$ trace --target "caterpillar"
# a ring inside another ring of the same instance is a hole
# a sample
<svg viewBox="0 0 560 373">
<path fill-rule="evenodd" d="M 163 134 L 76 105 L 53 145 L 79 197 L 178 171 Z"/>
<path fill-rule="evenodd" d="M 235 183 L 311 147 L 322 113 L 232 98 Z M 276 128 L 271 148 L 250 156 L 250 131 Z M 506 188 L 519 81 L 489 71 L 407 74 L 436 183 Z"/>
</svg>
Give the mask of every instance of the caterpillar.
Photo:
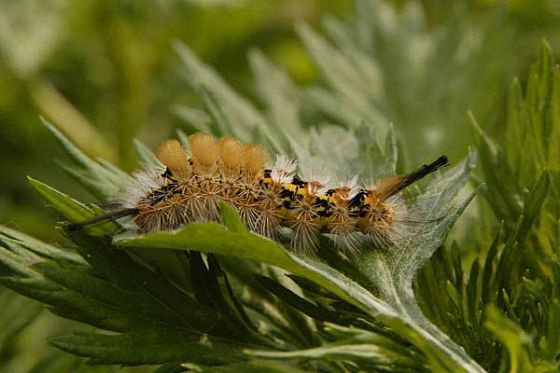
<svg viewBox="0 0 560 373">
<path fill-rule="evenodd" d="M 267 168 L 269 154 L 262 145 L 242 143 L 238 138 L 226 137 L 218 139 L 204 133 L 197 133 L 188 137 L 190 155 L 177 140 L 166 140 L 155 153 L 165 169 L 147 170 L 134 174 L 129 185 L 115 197 L 106 213 L 87 221 L 71 224 L 70 230 L 106 220 L 127 218 L 141 232 L 172 230 L 193 222 L 220 222 L 220 204 L 226 202 L 234 208 L 251 231 L 269 238 L 285 242 L 295 250 L 310 252 L 318 249 L 320 236 L 325 234 L 341 247 L 352 252 L 362 249 L 368 243 L 378 247 L 390 246 L 397 235 L 402 234 L 402 225 L 408 218 L 401 192 L 407 187 L 449 164 L 445 155 L 405 175 L 385 178 L 374 187 L 359 187 L 356 177 L 338 185 L 331 185 L 327 177 L 319 173 L 304 180 L 296 174 L 297 162 L 281 155 Z"/>
</svg>

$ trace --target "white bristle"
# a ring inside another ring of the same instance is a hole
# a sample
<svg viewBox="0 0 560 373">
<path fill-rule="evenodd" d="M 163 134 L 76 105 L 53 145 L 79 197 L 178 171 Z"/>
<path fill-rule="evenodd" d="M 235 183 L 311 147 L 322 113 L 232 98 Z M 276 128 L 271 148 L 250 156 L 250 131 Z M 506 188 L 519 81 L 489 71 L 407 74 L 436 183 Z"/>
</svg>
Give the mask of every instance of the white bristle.
<svg viewBox="0 0 560 373">
<path fill-rule="evenodd" d="M 285 155 L 282 154 L 277 156 L 276 161 L 274 165 L 271 169 L 271 179 L 276 183 L 285 184 L 291 182 L 295 174 L 297 167 L 297 162 L 294 160 L 289 158 Z"/>
</svg>

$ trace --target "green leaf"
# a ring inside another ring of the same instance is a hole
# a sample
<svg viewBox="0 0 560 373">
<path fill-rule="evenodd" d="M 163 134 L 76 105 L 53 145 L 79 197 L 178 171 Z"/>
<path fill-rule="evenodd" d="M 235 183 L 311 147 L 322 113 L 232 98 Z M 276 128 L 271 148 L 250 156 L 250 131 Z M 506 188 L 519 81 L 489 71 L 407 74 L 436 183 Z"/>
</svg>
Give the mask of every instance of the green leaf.
<svg viewBox="0 0 560 373">
<path fill-rule="evenodd" d="M 159 364 L 174 361 L 186 361 L 206 365 L 221 365 L 246 360 L 238 346 L 202 335 L 187 335 L 172 329 L 158 328 L 139 334 L 113 335 L 94 333 L 77 332 L 71 335 L 50 338 L 49 342 L 61 349 L 82 356 L 91 357 L 90 362 L 94 364 Z M 165 340 L 161 337 L 165 334 Z"/>
<path fill-rule="evenodd" d="M 369 296 L 367 291 L 357 284 L 343 283 L 348 280 L 332 269 L 307 258 L 301 258 L 287 251 L 281 246 L 273 241 L 247 231 L 233 231 L 222 225 L 215 223 L 193 223 L 175 231 L 163 231 L 140 235 L 126 234 L 115 237 L 114 244 L 124 247 L 168 248 L 181 250 L 192 249 L 204 252 L 239 257 L 273 265 L 287 270 L 291 273 L 299 275 L 317 283 L 347 301 L 360 307 L 392 315 L 393 313 L 383 302 Z M 222 211 L 231 210 L 225 214 L 237 214 L 228 206 L 222 203 Z"/>
<path fill-rule="evenodd" d="M 311 97 L 322 110 L 334 116 L 342 122 L 356 125 L 365 120 L 374 124 L 376 132 L 387 130 L 380 125 L 388 122 L 384 115 L 371 102 L 371 97 L 367 94 L 372 93 L 374 97 L 379 90 L 381 82 L 378 67 L 374 61 L 370 60 L 366 62 L 365 69 L 357 68 L 356 63 L 352 58 L 347 58 L 347 51 L 337 49 L 331 45 L 322 37 L 306 26 L 299 26 L 298 31 L 309 52 L 332 88 L 333 93 L 317 88 L 311 91 Z M 378 139 L 385 138 L 385 132 L 380 132 Z M 362 92 L 361 89 L 365 89 L 370 92 Z M 365 70 L 372 73 L 364 74 Z M 339 105 L 332 105 L 335 101 Z M 350 56 L 355 57 L 355 52 Z M 336 109 L 341 107 L 345 110 Z"/>
<path fill-rule="evenodd" d="M 286 352 L 255 350 L 248 350 L 247 355 L 279 361 L 288 361 L 298 358 L 359 363 L 364 369 L 373 370 L 380 370 L 392 367 L 401 371 L 417 371 L 425 362 L 421 356 L 413 349 L 404 347 L 391 339 L 382 335 L 356 328 L 349 328 L 333 324 L 326 324 L 325 331 L 337 338 L 335 342 L 325 344 L 320 347 Z"/>
<path fill-rule="evenodd" d="M 214 70 L 204 65 L 194 54 L 188 47 L 181 43 L 176 43 L 174 46 L 186 69 L 185 76 L 188 82 L 196 89 L 201 89 L 211 112 L 218 126 L 219 133 L 233 135 L 245 141 L 251 141 L 254 134 L 254 128 L 265 123 L 264 118 L 250 102 L 236 93 Z"/>
<path fill-rule="evenodd" d="M 531 337 L 517 325 L 506 317 L 494 306 L 489 306 L 487 310 L 488 317 L 485 326 L 495 334 L 502 343 L 506 346 L 509 356 L 509 371 L 514 372 L 527 372 L 531 371 L 548 372 L 553 372 L 557 371 L 557 365 L 549 362 L 533 362 L 529 352 L 531 341 Z"/>
<path fill-rule="evenodd" d="M 56 138 L 73 161 L 77 164 L 78 168 L 67 166 L 65 167 L 71 175 L 87 189 L 90 193 L 99 198 L 108 198 L 114 196 L 127 181 L 128 177 L 123 171 L 107 163 L 101 164 L 96 162 L 91 159 L 62 134 L 54 125 L 42 118 L 42 122 L 47 128 Z"/>
<path fill-rule="evenodd" d="M 327 346 L 312 349 L 289 352 L 279 352 L 251 351 L 249 354 L 254 356 L 268 359 L 285 360 L 289 360 L 297 358 L 335 360 L 345 360 L 352 361 L 356 363 L 364 364 L 372 369 L 391 366 L 401 371 L 409 369 L 416 369 L 418 365 L 416 361 L 410 360 L 407 365 L 395 364 L 387 355 L 387 351 L 374 344 L 357 344 L 345 345 L 337 344 L 332 346 L 326 345 Z"/>
<path fill-rule="evenodd" d="M 115 372 L 115 368 L 111 366 L 97 366 L 87 365 L 86 359 L 75 355 L 71 355 L 61 350 L 54 350 L 37 362 L 29 371 L 29 373 L 52 373 L 67 372 L 69 371 L 79 373 L 111 373 Z"/>
<path fill-rule="evenodd" d="M 299 369 L 292 364 L 288 364 L 276 361 L 266 360 L 260 360 L 254 359 L 249 362 L 234 363 L 226 366 L 210 367 L 203 367 L 195 366 L 195 368 L 205 373 L 258 373 L 262 372 L 279 373 L 303 373 L 308 370 Z"/>
<path fill-rule="evenodd" d="M 50 305 L 53 312 L 67 318 L 73 319 L 123 334 L 99 335 L 80 334 L 76 337 L 69 336 L 57 337 L 53 341 L 57 346 L 82 356 L 89 356 L 93 361 L 132 364 L 165 362 L 172 358 L 179 361 L 199 357 L 201 363 L 208 364 L 242 359 L 241 349 L 249 345 L 247 335 L 237 331 L 230 322 L 211 309 L 200 306 L 193 298 L 176 288 L 158 273 L 154 273 L 131 260 L 124 252 L 114 250 L 101 239 L 73 237 L 79 242 L 80 252 L 87 261 L 70 260 L 63 250 L 42 244 L 19 233 L 17 239 L 0 234 L 0 263 L 12 273 L 0 279 L 4 284 L 28 296 Z M 233 342 L 224 341 L 219 335 L 234 338 Z M 26 246 L 32 246 L 35 252 L 25 250 Z M 132 340 L 143 345 L 136 348 Z M 133 344 L 136 350 L 127 349 Z"/>
<path fill-rule="evenodd" d="M 173 112 L 180 118 L 191 126 L 198 131 L 208 133 L 212 133 L 211 124 L 211 119 L 209 115 L 204 111 L 194 108 L 183 106 L 177 106 L 173 108 Z"/>
<path fill-rule="evenodd" d="M 135 139 L 134 141 L 134 145 L 140 161 L 144 168 L 151 169 L 164 168 L 163 164 L 160 162 L 151 150 L 139 141 Z"/>
<path fill-rule="evenodd" d="M 65 250 L 59 247 L 51 245 L 10 228 L 0 225 L 0 236 L 3 242 L 4 242 L 11 248 L 16 248 L 20 245 L 24 248 L 27 255 L 32 254 L 33 259 L 39 257 L 50 259 L 55 259 L 61 261 L 66 261 L 72 263 L 79 264 L 84 263 L 83 259 L 73 252 L 69 250 Z"/>
<path fill-rule="evenodd" d="M 415 242 L 418 246 L 416 255 L 409 254 L 398 259 L 392 254 L 388 261 L 362 261 L 368 265 L 367 273 L 383 292 L 385 299 L 377 297 L 370 292 L 342 274 L 309 257 L 299 257 L 287 251 L 276 243 L 247 231 L 233 231 L 227 227 L 214 223 L 200 224 L 194 223 L 172 232 L 156 232 L 143 235 L 135 235 L 127 234 L 116 237 L 114 241 L 118 246 L 129 247 L 164 248 L 184 250 L 189 249 L 209 253 L 235 256 L 273 265 L 305 278 L 313 282 L 373 316 L 380 317 L 392 327 L 397 327 L 425 352 L 432 356 L 433 363 L 446 369 L 459 366 L 472 371 L 480 371 L 480 367 L 446 336 L 425 318 L 414 301 L 408 294 L 414 272 L 433 252 L 441 243 L 443 235 L 472 198 L 472 195 L 437 225 L 423 236 L 417 235 L 425 241 Z M 466 164 L 433 184 L 433 190 L 418 208 L 424 212 L 429 211 L 429 216 L 445 211 L 462 184 L 467 180 L 467 168 Z M 235 213 L 232 208 L 224 204 L 222 208 L 226 215 Z M 392 270 L 394 278 L 384 276 Z M 446 188 L 447 192 L 442 192 L 440 188 Z M 434 242 L 434 235 L 440 238 Z M 421 251 L 422 242 L 426 245 Z M 231 217 L 225 219 L 231 221 Z"/>
<path fill-rule="evenodd" d="M 330 310 L 315 304 L 299 296 L 289 289 L 281 285 L 267 277 L 263 276 L 258 276 L 259 283 L 284 302 L 316 320 L 336 323 L 344 325 L 349 323 L 350 320 L 344 320 L 344 316 L 336 313 L 332 310 Z"/>
<path fill-rule="evenodd" d="M 93 210 L 87 207 L 81 203 L 49 186 L 43 183 L 28 177 L 29 182 L 31 185 L 44 200 L 57 212 L 66 218 L 68 221 L 76 223 L 85 221 L 96 216 Z M 89 229 L 92 234 L 97 235 L 111 234 L 115 231 L 117 227 L 115 223 L 109 221 L 101 224 L 97 224 Z"/>
<path fill-rule="evenodd" d="M 265 103 L 266 107 L 265 113 L 268 124 L 266 128 L 269 132 L 266 137 L 273 138 L 279 143 L 277 151 L 289 149 L 288 138 L 298 138 L 299 142 L 305 144 L 305 138 L 301 132 L 302 126 L 300 102 L 301 100 L 300 93 L 288 75 L 266 58 L 264 54 L 259 51 L 250 51 L 249 58 L 257 86 L 259 99 Z"/>
</svg>

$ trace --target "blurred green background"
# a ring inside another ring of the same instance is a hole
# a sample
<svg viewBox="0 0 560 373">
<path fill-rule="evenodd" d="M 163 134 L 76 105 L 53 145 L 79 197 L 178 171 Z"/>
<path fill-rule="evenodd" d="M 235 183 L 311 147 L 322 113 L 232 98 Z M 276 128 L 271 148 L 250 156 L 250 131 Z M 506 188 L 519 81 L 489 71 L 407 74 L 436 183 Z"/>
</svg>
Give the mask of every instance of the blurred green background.
<svg viewBox="0 0 560 373">
<path fill-rule="evenodd" d="M 174 111 L 178 105 L 201 106 L 201 100 L 181 76 L 182 66 L 172 46 L 177 39 L 189 46 L 204 62 L 213 67 L 241 94 L 258 102 L 258 95 L 246 53 L 256 48 L 285 70 L 294 82 L 305 87 L 317 87 L 323 84 L 320 66 L 313 62 L 296 31 L 296 25 L 307 24 L 321 33 L 323 20 L 328 16 L 350 21 L 356 12 L 353 0 L 161 0 L 151 1 L 117 0 L 65 0 L 1 0 L 0 5 L 0 166 L 3 172 L 0 182 L 0 223 L 47 240 L 62 240 L 53 228 L 56 217 L 49 214 L 27 185 L 26 174 L 83 199 L 92 200 L 72 182 L 56 161 L 64 157 L 57 144 L 40 122 L 40 115 L 56 123 L 63 132 L 91 155 L 107 159 L 127 170 L 134 170 L 136 163 L 132 142 L 135 137 L 152 148 L 178 128 L 193 131 Z M 425 0 L 419 3 L 427 21 L 422 25 L 397 24 L 394 30 L 409 29 L 403 38 L 418 36 L 417 45 L 436 40 L 438 59 L 425 70 L 422 84 L 410 81 L 415 59 L 422 57 L 409 50 L 408 60 L 394 51 L 403 47 L 380 37 L 375 54 L 385 78 L 384 99 L 377 109 L 397 128 L 407 158 L 422 156 L 422 162 L 433 155 L 447 153 L 456 159 L 466 154 L 470 143 L 467 113 L 471 109 L 490 134 L 499 134 L 504 113 L 507 88 L 514 76 L 524 77 L 542 39 L 547 37 L 554 51 L 560 51 L 560 0 L 459 1 Z M 43 313 L 22 334 L 0 352 L 0 365 L 24 371 L 43 359 L 52 359 L 54 349 L 48 346 L 45 338 L 67 327 L 68 323 Z M 311 123 L 336 122 L 336 115 L 329 117 L 310 107 L 305 114 Z M 471 33 L 477 46 L 457 45 L 466 29 Z M 386 1 L 403 12 L 411 2 L 406 0 Z M 1 289 L 0 296 L 14 297 L 13 304 L 24 301 Z M 449 65 L 439 63 L 447 57 L 460 61 Z M 461 51 L 477 49 L 461 60 Z"/>
</svg>

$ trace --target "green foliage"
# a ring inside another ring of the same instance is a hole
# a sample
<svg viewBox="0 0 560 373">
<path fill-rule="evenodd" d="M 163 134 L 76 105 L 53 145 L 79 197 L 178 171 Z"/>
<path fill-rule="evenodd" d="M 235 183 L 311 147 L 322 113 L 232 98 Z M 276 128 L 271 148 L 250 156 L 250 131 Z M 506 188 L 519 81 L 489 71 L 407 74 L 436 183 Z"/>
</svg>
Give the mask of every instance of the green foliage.
<svg viewBox="0 0 560 373">
<path fill-rule="evenodd" d="M 549 45 L 543 42 L 538 61 L 531 68 L 525 92 L 521 90 L 519 80 L 514 80 L 508 97 L 507 116 L 503 135 L 498 142 L 486 135 L 472 117 L 479 153 L 481 177 L 486 183 L 482 189 L 486 204 L 481 205 L 481 217 L 487 222 L 494 220 L 493 215 L 502 221 L 487 249 L 482 246 L 469 269 L 465 274 L 457 245 L 448 252 L 443 252 L 423 270 L 417 284 L 417 291 L 429 316 L 463 346 L 473 356 L 485 366 L 495 370 L 526 371 L 557 371 L 559 299 L 558 224 L 559 218 L 557 186 L 559 181 L 557 150 L 559 125 L 559 67 L 552 62 Z M 446 295 L 435 304 L 432 294 L 436 292 Z"/>
<path fill-rule="evenodd" d="M 223 224 L 192 224 L 172 233 L 118 234 L 117 223 L 101 223 L 84 232 L 70 233 L 63 224 L 58 227 L 64 238 L 52 245 L 0 225 L 0 281 L 9 288 L 45 304 L 56 315 L 88 325 L 85 329 L 50 338 L 52 345 L 101 367 L 86 368 L 83 359 L 61 352 L 48 355 L 35 366 L 34 371 L 73 369 L 84 371 L 112 371 L 111 365 L 153 365 L 161 372 L 200 371 L 216 372 L 379 371 L 557 371 L 560 346 L 559 180 L 560 162 L 560 72 L 545 41 L 523 84 L 514 80 L 503 111 L 496 110 L 505 80 L 510 78 L 509 57 L 514 49 L 506 42 L 515 31 L 510 20 L 494 13 L 484 18 L 460 5 L 439 24 L 437 6 L 428 14 L 415 2 L 408 2 L 400 9 L 379 1 L 358 1 L 356 16 L 347 23 L 328 17 L 323 24 L 327 37 L 302 24 L 297 29 L 322 78 L 319 83 L 303 89 L 259 50 L 249 53 L 258 103 L 242 95 L 197 56 L 205 46 L 196 38 L 190 41 L 198 54 L 179 42 L 173 45 L 183 64 L 184 78 L 199 94 L 203 109 L 192 97 L 158 97 L 173 106 L 177 118 L 165 118 L 166 124 L 183 122 L 187 132 L 198 130 L 264 143 L 271 151 L 293 153 L 304 170 L 318 161 L 333 175 L 342 178 L 358 173 L 366 180 L 394 174 L 408 163 L 397 148 L 406 148 L 406 154 L 427 156 L 431 151 L 453 150 L 455 157 L 463 156 L 469 127 L 461 125 L 469 108 L 477 152 L 412 195 L 411 214 L 430 218 L 395 249 L 345 256 L 325 238 L 316 257 L 297 255 L 275 242 L 249 232 L 229 205 L 221 206 Z M 43 80 L 29 79 L 35 102 L 56 125 L 43 122 L 73 161 L 62 168 L 98 201 L 112 197 L 129 176 L 110 161 L 92 159 L 91 154 L 102 155 L 129 170 L 137 159 L 144 168 L 160 163 L 146 146 L 132 138 L 149 115 L 144 106 L 151 99 L 146 89 L 150 72 L 159 71 L 162 84 L 172 83 L 160 69 L 166 44 L 149 42 L 167 40 L 183 22 L 167 13 L 168 23 L 144 18 L 151 8 L 138 5 L 97 6 L 87 2 L 78 9 L 100 15 L 119 14 L 132 9 L 139 18 L 111 18 L 116 43 L 108 29 L 84 48 L 93 60 L 100 45 L 109 48 L 108 61 L 118 80 L 93 84 L 95 92 L 109 92 L 113 83 L 118 94 L 102 96 L 104 110 L 94 111 L 92 96 L 79 99 L 96 122 L 108 119 L 107 107 L 119 107 L 112 120 L 123 123 L 113 135 L 116 147 Z M 0 358 L 9 357 L 17 333 L 38 315 L 39 306 L 0 289 Z M 30 177 L 31 188 L 65 221 L 77 222 L 99 214 L 99 207 L 86 204 Z M 39 48 L 29 62 L 14 54 L 9 62 L 20 79 L 34 75 L 46 53 Z M 460 221 L 450 244 L 444 242 L 447 233 L 475 196 L 475 188 L 480 196 Z M 147 40 L 127 41 L 139 28 L 161 24 Z M 257 23 L 238 21 L 239 34 L 250 35 L 258 31 Z M 219 66 L 229 61 L 226 53 L 215 57 Z M 477 184 L 466 187 L 473 168 Z M 215 36 L 225 44 L 235 36 Z M 57 17 L 38 18 L 47 25 Z M 51 27 L 44 37 L 56 39 Z"/>
<path fill-rule="evenodd" d="M 222 207 L 224 224 L 192 224 L 176 232 L 160 232 L 138 237 L 127 235 L 116 237 L 112 243 L 104 236 L 116 230 L 112 224 L 97 225 L 88 232 L 68 236 L 83 260 L 68 254 L 68 250 L 37 243 L 6 228 L 3 232 L 3 241 L 14 241 L 0 259 L 4 265 L 20 275 L 3 280 L 7 286 L 50 305 L 56 314 L 90 324 L 102 329 L 122 333 L 117 335 L 84 332 L 50 339 L 57 347 L 91 359 L 93 363 L 150 364 L 186 361 L 207 366 L 234 364 L 247 359 L 244 351 L 252 351 L 248 356 L 268 357 L 265 349 L 281 351 L 297 348 L 315 349 L 315 363 L 304 363 L 313 352 L 291 355 L 292 364 L 348 364 L 348 356 L 353 356 L 354 343 L 350 344 L 348 354 L 334 355 L 323 361 L 319 346 L 331 339 L 324 323 L 338 322 L 342 326 L 354 326 L 356 332 L 374 334 L 369 337 L 391 343 L 382 335 L 377 336 L 380 322 L 399 331 L 402 347 L 390 346 L 383 349 L 405 351 L 410 342 L 427 355 L 426 366 L 454 369 L 460 366 L 477 369 L 476 364 L 422 316 L 409 293 L 413 274 L 440 244 L 444 234 L 460 213 L 462 206 L 453 213 L 445 210 L 466 179 L 467 167 L 461 166 L 437 181 L 427 191 L 427 197 L 416 202 L 425 214 L 449 214 L 428 231 L 416 233 L 417 242 L 401 247 L 402 252 L 387 252 L 353 260 L 342 258 L 336 249 L 324 243 L 324 260 L 296 256 L 277 244 L 249 232 L 234 212 L 226 206 Z M 253 276 L 273 273 L 276 281 L 288 281 L 284 276 L 268 267 L 257 266 L 246 259 L 281 268 L 318 286 L 328 297 L 317 294 L 316 304 L 298 296 L 280 283 L 269 280 L 252 294 L 247 305 L 239 296 L 241 288 L 246 293 L 259 280 Z M 71 222 L 82 221 L 96 214 L 89 207 L 31 178 L 31 185 L 58 213 Z M 393 358 L 370 362 L 364 366 L 402 365 L 410 359 L 392 351 Z M 103 168 L 115 175 L 106 175 L 108 184 L 94 184 L 100 194 L 112 189 L 121 171 Z M 60 138 L 67 150 L 77 162 L 87 165 L 83 154 L 64 139 Z M 79 173 L 70 171 L 79 181 L 100 172 L 93 165 Z M 263 318 L 269 323 L 283 321 L 276 332 L 256 327 Z M 27 249 L 34 252 L 25 266 L 17 261 L 17 255 Z M 191 251 L 184 255 L 185 248 L 219 255 L 203 257 Z M 179 249 L 180 253 L 165 251 L 153 257 L 153 249 Z M 271 315 L 270 297 L 277 298 L 275 316 Z M 172 260 L 184 264 L 171 269 L 166 264 Z M 376 350 L 381 348 L 367 343 L 359 347 Z M 356 264 L 366 258 L 369 264 L 362 267 Z M 131 251 L 115 250 L 113 245 L 123 248 L 130 247 Z M 301 327 L 296 331 L 288 330 L 292 324 Z M 336 266 L 335 260 L 343 261 L 345 267 Z M 313 332 L 316 328 L 324 331 L 325 336 Z M 230 281 L 229 272 L 240 278 Z M 289 295 L 291 300 L 283 305 L 283 298 Z M 413 248 L 417 255 L 404 255 Z M 261 315 L 248 314 L 248 307 Z M 310 326 L 305 315 L 315 319 Z M 232 262 L 230 255 L 244 260 Z M 333 307 L 332 298 L 342 306 Z M 139 247 L 152 250 L 138 252 Z"/>
</svg>

